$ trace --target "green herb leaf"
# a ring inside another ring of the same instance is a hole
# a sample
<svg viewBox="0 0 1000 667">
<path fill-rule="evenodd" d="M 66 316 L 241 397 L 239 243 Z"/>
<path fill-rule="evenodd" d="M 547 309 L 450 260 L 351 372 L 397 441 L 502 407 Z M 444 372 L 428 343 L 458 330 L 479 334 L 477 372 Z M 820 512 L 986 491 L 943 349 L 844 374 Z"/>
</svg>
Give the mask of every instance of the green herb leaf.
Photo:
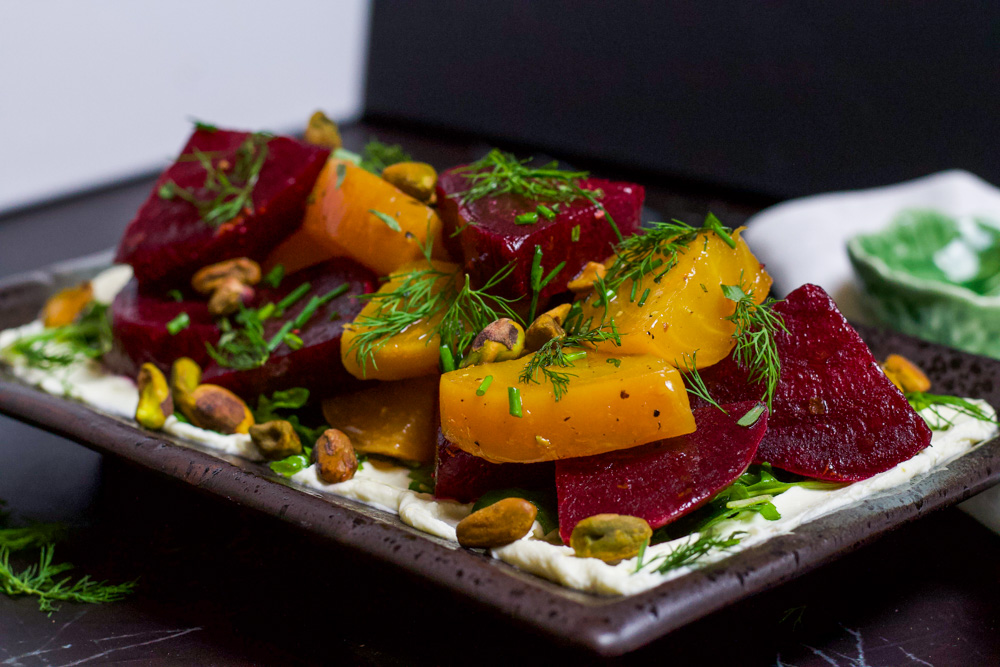
<svg viewBox="0 0 1000 667">
<path fill-rule="evenodd" d="M 434 469 L 434 465 L 423 465 L 409 469 L 408 476 L 410 480 L 409 490 L 420 493 L 433 493 L 435 488 Z"/>
<path fill-rule="evenodd" d="M 167 293 L 169 297 L 173 299 L 175 302 L 179 302 L 183 301 L 183 295 L 180 291 L 176 289 L 172 289 Z"/>
<path fill-rule="evenodd" d="M 44 330 L 36 334 L 21 337 L 6 348 L 0 350 L 0 355 L 11 355 L 21 357 L 26 365 L 36 368 L 45 369 L 64 367 L 81 360 L 90 359 L 98 359 L 111 349 L 113 338 L 108 305 L 92 301 L 83 311 L 78 321 L 68 325 Z"/>
<path fill-rule="evenodd" d="M 218 127 L 212 124 L 197 120 L 194 120 L 195 131 L 203 131 L 213 133 L 218 131 Z"/>
<path fill-rule="evenodd" d="M 741 275 L 741 286 L 721 285 L 724 297 L 736 303 L 734 313 L 725 319 L 735 324 L 736 328 L 733 337 L 735 344 L 732 355 L 737 365 L 749 372 L 749 381 L 754 384 L 764 383 L 765 387 L 763 399 L 770 410 L 781 372 L 781 364 L 775 337 L 779 331 L 788 332 L 781 316 L 772 310 L 777 301 L 767 299 L 758 305 L 755 301 L 753 290 L 743 284 Z"/>
<path fill-rule="evenodd" d="M 737 422 L 738 425 L 744 427 L 751 427 L 756 424 L 765 410 L 765 406 L 761 404 L 758 404 L 745 413 Z"/>
<path fill-rule="evenodd" d="M 966 399 L 955 396 L 932 394 L 921 392 L 910 392 L 905 395 L 912 408 L 923 416 L 929 427 L 933 430 L 942 431 L 950 429 L 954 424 L 953 420 L 946 418 L 940 408 L 946 406 L 955 410 L 959 413 L 978 420 L 994 424 L 999 424 L 996 413 L 992 415 L 981 406 Z M 926 409 L 931 415 L 922 415 Z"/>
<path fill-rule="evenodd" d="M 172 336 L 176 335 L 190 326 L 190 317 L 186 312 L 182 312 L 165 325 L 167 329 Z"/>
<path fill-rule="evenodd" d="M 393 164 L 412 161 L 412 157 L 398 145 L 389 145 L 373 139 L 364 148 L 360 162 L 361 167 L 377 175 L 381 175 L 385 168 Z"/>
<path fill-rule="evenodd" d="M 296 454 L 277 461 L 273 461 L 268 464 L 270 469 L 274 472 L 287 478 L 307 468 L 310 464 L 311 449 L 307 447 L 303 449 L 308 453 Z"/>
<path fill-rule="evenodd" d="M 346 176 L 346 172 L 347 168 L 345 164 L 339 162 L 336 167 L 336 176 L 335 189 L 339 189 L 341 186 Z"/>
<path fill-rule="evenodd" d="M 285 269 L 283 265 L 279 263 L 274 266 L 267 274 L 264 278 L 264 282 L 274 288 L 278 288 L 283 280 L 285 273 Z"/>
<path fill-rule="evenodd" d="M 400 232 L 401 228 L 397 220 L 390 216 L 382 212 L 370 208 L 367 212 L 371 213 L 377 217 L 391 229 L 396 232 Z"/>
</svg>

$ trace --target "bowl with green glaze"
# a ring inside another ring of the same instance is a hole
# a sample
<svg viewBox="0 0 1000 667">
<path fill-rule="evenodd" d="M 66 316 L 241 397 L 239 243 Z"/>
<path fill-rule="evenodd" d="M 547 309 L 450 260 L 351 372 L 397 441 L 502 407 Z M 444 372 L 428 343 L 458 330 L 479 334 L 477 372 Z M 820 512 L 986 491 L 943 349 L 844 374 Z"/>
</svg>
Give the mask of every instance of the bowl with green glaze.
<svg viewBox="0 0 1000 667">
<path fill-rule="evenodd" d="M 860 304 L 869 322 L 967 351 L 1000 359 L 1000 227 L 991 219 L 972 216 L 954 216 L 930 209 L 909 209 L 901 212 L 882 230 L 854 235 L 847 243 L 848 257 L 866 293 Z"/>
</svg>

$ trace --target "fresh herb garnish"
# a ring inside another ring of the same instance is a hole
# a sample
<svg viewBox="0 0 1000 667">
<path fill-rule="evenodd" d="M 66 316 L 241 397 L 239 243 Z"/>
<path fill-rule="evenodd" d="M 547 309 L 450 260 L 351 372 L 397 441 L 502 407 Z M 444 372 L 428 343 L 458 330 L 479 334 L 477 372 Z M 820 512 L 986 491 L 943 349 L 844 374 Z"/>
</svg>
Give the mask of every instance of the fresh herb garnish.
<svg viewBox="0 0 1000 667">
<path fill-rule="evenodd" d="M 638 572 L 647 567 L 655 565 L 654 571 L 663 574 L 682 567 L 694 567 L 702 564 L 703 559 L 713 551 L 728 550 L 738 545 L 745 533 L 741 531 L 734 531 L 725 537 L 706 534 L 689 535 L 686 541 L 678 545 L 669 553 L 656 556 L 645 562 L 645 548 L 641 548 L 634 572 Z"/>
<path fill-rule="evenodd" d="M 98 359 L 111 349 L 113 339 L 110 322 L 108 305 L 92 301 L 83 311 L 78 321 L 71 324 L 45 330 L 36 334 L 21 337 L 0 352 L 21 357 L 28 366 L 43 369 L 67 366 L 81 359 Z"/>
<path fill-rule="evenodd" d="M 347 351 L 354 354 L 361 369 L 378 368 L 374 356 L 390 339 L 419 322 L 433 323 L 431 333 L 427 338 L 428 345 L 437 334 L 441 345 L 448 346 L 456 365 L 461 361 L 476 335 L 489 324 L 500 317 L 508 317 L 520 322 L 520 317 L 510 308 L 513 300 L 489 294 L 490 290 L 507 277 L 515 267 L 509 265 L 490 278 L 480 289 L 472 289 L 468 277 L 437 269 L 429 261 L 427 267 L 393 275 L 391 279 L 399 281 L 398 287 L 390 291 L 367 294 L 359 297 L 379 304 L 376 313 L 357 317 L 352 325 L 357 333 Z"/>
<path fill-rule="evenodd" d="M 232 162 L 214 154 L 194 149 L 193 153 L 182 155 L 179 160 L 197 160 L 206 172 L 204 183 L 199 187 L 181 188 L 173 180 L 163 183 L 158 192 L 159 197 L 165 200 L 182 199 L 196 208 L 201 219 L 212 227 L 218 227 L 232 220 L 244 212 L 253 213 L 252 193 L 268 155 L 268 143 L 273 136 L 267 133 L 252 133 L 237 148 Z"/>
<path fill-rule="evenodd" d="M 698 370 L 696 359 L 697 350 L 689 355 L 683 355 L 681 366 L 684 370 L 682 376 L 687 392 L 701 399 L 710 405 L 725 413 L 727 413 L 721 406 L 710 394 Z M 673 365 L 678 366 L 676 360 Z"/>
<path fill-rule="evenodd" d="M 190 316 L 185 312 L 181 312 L 166 325 L 167 330 L 172 336 L 177 334 L 190 326 Z"/>
<path fill-rule="evenodd" d="M 210 356 L 221 366 L 238 370 L 248 370 L 262 366 L 268 359 L 271 351 L 263 335 L 263 321 L 256 310 L 244 308 L 241 303 L 239 312 L 235 315 L 234 319 L 238 326 L 232 327 L 227 320 L 220 321 L 220 327 L 223 331 L 216 346 L 206 341 L 206 348 Z"/>
<path fill-rule="evenodd" d="M 289 421 L 304 444 L 309 445 L 314 444 L 328 427 L 324 424 L 316 427 L 309 427 L 303 424 L 299 414 L 294 413 L 308 403 L 310 396 L 309 390 L 300 387 L 276 391 L 269 397 L 263 394 L 258 397 L 256 409 L 253 410 L 255 421 L 261 423 L 277 420 Z"/>
<path fill-rule="evenodd" d="M 293 455 L 277 461 L 273 461 L 269 463 L 269 468 L 274 472 L 287 478 L 307 468 L 310 464 L 312 448 L 304 446 L 303 453 Z"/>
<path fill-rule="evenodd" d="M 735 324 L 736 330 L 733 335 L 735 345 L 732 355 L 737 365 L 749 372 L 749 381 L 754 384 L 764 383 L 766 389 L 762 400 L 771 408 L 775 391 L 780 378 L 781 364 L 775 337 L 779 331 L 788 332 L 781 316 L 773 311 L 773 307 L 777 302 L 769 298 L 759 304 L 755 302 L 753 290 L 741 283 L 741 285 L 721 285 L 724 297 L 736 303 L 734 313 L 726 319 Z"/>
<path fill-rule="evenodd" d="M 516 387 L 510 386 L 508 389 L 509 413 L 513 416 L 521 419 L 523 415 L 522 410 L 522 403 L 520 394 L 520 390 Z"/>
<path fill-rule="evenodd" d="M 183 301 L 183 295 L 181 291 L 176 289 L 172 289 L 167 292 L 168 296 L 174 300 L 175 302 L 179 302 Z"/>
<path fill-rule="evenodd" d="M 40 523 L 22 527 L 0 528 L 0 592 L 12 597 L 23 595 L 37 597 L 40 611 L 51 613 L 59 610 L 57 603 L 67 601 L 94 604 L 118 600 L 134 590 L 137 581 L 116 584 L 93 580 L 88 576 L 84 576 L 74 582 L 70 576 L 61 576 L 75 567 L 69 563 L 53 563 L 55 543 L 68 532 L 63 524 Z M 40 549 L 38 561 L 19 572 L 14 569 L 10 562 L 11 553 L 35 548 Z"/>
<path fill-rule="evenodd" d="M 401 228 L 397 220 L 391 216 L 387 214 L 370 208 L 367 212 L 371 213 L 377 217 L 392 230 L 396 232 L 400 232 Z"/>
<path fill-rule="evenodd" d="M 541 265 L 543 256 L 543 251 L 540 245 L 536 245 L 533 256 L 530 274 L 530 279 L 532 294 L 528 322 L 533 322 L 535 319 L 540 293 L 562 270 L 567 265 L 565 261 L 561 262 L 543 277 L 543 270 Z"/>
<path fill-rule="evenodd" d="M 408 475 L 410 482 L 408 489 L 418 493 L 433 493 L 435 487 L 434 470 L 434 465 L 423 465 L 409 469 Z"/>
<path fill-rule="evenodd" d="M 738 425 L 744 427 L 751 427 L 756 424 L 766 409 L 765 405 L 757 404 L 741 417 L 737 422 Z"/>
<path fill-rule="evenodd" d="M 388 166 L 402 162 L 409 162 L 413 158 L 398 145 L 388 145 L 376 140 L 372 140 L 367 143 L 360 157 L 360 166 L 364 169 L 377 175 L 381 175 L 384 169 Z"/>
<path fill-rule="evenodd" d="M 559 401 L 568 390 L 569 381 L 577 374 L 562 369 L 573 368 L 576 357 L 572 355 L 577 351 L 589 345 L 610 341 L 617 345 L 621 345 L 620 336 L 612 320 L 610 324 L 603 324 L 596 328 L 572 333 L 547 341 L 526 363 L 519 377 L 519 382 L 526 384 L 533 382 L 539 384 L 547 380 L 552 386 L 555 400 Z M 542 380 L 537 377 L 540 372 Z"/>
<path fill-rule="evenodd" d="M 966 399 L 954 396 L 931 394 L 924 392 L 909 392 L 904 395 L 914 410 L 920 413 L 927 409 L 930 413 L 930 418 L 922 415 L 931 429 L 941 431 L 947 430 L 953 426 L 954 422 L 942 414 L 941 408 L 946 406 L 966 416 L 982 421 L 998 425 L 998 420 L 995 414 L 991 416 L 983 407 Z"/>
<path fill-rule="evenodd" d="M 476 396 L 483 396 L 488 390 L 493 381 L 493 375 L 487 375 L 483 380 L 479 386 L 476 391 Z"/>
<path fill-rule="evenodd" d="M 520 196 L 532 201 L 559 202 L 570 202 L 580 199 L 588 200 L 603 213 L 620 241 L 622 236 L 618 226 L 599 200 L 603 195 L 602 191 L 582 189 L 578 182 L 588 177 L 588 172 L 563 170 L 558 168 L 558 162 L 552 162 L 538 167 L 530 166 L 531 158 L 520 160 L 513 155 L 494 148 L 480 160 L 453 170 L 469 181 L 468 189 L 454 193 L 450 197 L 457 199 L 464 205 L 485 197 L 493 197 L 509 194 Z M 531 224 L 537 221 L 537 211 L 530 222 L 526 216 L 519 224 Z"/>
<path fill-rule="evenodd" d="M 285 275 L 285 270 L 283 264 L 278 263 L 272 268 L 262 280 L 273 288 L 278 288 Z"/>
</svg>

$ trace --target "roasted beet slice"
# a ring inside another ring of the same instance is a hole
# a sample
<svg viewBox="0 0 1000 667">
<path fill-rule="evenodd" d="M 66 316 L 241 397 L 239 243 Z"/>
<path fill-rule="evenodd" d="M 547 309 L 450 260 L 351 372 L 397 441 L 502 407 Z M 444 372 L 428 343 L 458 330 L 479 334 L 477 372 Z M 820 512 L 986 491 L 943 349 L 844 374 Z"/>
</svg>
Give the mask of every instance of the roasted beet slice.
<svg viewBox="0 0 1000 667">
<path fill-rule="evenodd" d="M 712 406 L 693 411 L 698 430 L 690 434 L 663 440 L 634 448 L 588 457 L 558 460 L 555 467 L 560 533 L 567 544 L 575 524 L 588 517 L 604 512 L 642 517 L 655 529 L 672 521 L 702 505 L 738 478 L 749 466 L 768 427 L 766 409 L 755 423 L 746 428 L 736 422 L 759 404 L 753 400 L 723 406 L 726 414 Z"/>
<path fill-rule="evenodd" d="M 216 227 L 202 220 L 196 207 L 178 196 L 168 199 L 161 197 L 161 188 L 170 181 L 183 189 L 193 188 L 200 199 L 212 199 L 214 194 L 201 190 L 206 180 L 206 171 L 194 155 L 196 150 L 210 155 L 215 166 L 226 160 L 231 165 L 237 165 L 237 152 L 248 141 L 249 133 L 220 130 L 197 129 L 192 135 L 177 161 L 160 176 L 148 198 L 126 229 L 119 246 L 115 261 L 132 265 L 139 283 L 145 288 L 153 284 L 176 286 L 186 285 L 192 274 L 199 268 L 228 258 L 244 256 L 261 261 L 275 245 L 296 230 L 301 224 L 305 201 L 329 153 L 326 149 L 308 145 L 287 137 L 275 137 L 266 142 L 267 156 L 252 191 L 252 211 L 245 210 L 232 219 Z M 231 175 L 233 167 L 223 172 Z"/>
<path fill-rule="evenodd" d="M 220 333 L 208 311 L 205 300 L 186 299 L 178 301 L 168 296 L 142 294 L 134 278 L 116 297 L 111 307 L 112 315 L 113 348 L 103 359 L 106 366 L 114 372 L 134 377 L 142 363 L 152 362 L 166 372 L 177 357 L 187 356 L 202 364 L 209 360 L 205 342 L 216 343 Z M 166 325 L 185 312 L 190 322 L 188 327 L 171 334 Z"/>
<path fill-rule="evenodd" d="M 913 410 L 901 393 L 882 372 L 870 350 L 823 289 L 807 283 L 793 292 L 774 309 L 783 316 L 788 333 L 778 333 L 777 344 L 782 368 L 767 432 L 757 453 L 757 460 L 801 475 L 831 481 L 859 481 L 889 469 L 910 458 L 930 444 L 931 432 L 922 418 Z M 700 372 L 714 398 L 723 403 L 760 397 L 761 389 L 747 383 L 747 374 L 729 358 Z"/>
<path fill-rule="evenodd" d="M 289 307 L 281 317 L 272 317 L 264 322 L 264 339 L 269 340 L 277 334 L 287 322 L 293 322 L 314 297 L 322 297 L 347 285 L 345 291 L 318 308 L 302 327 L 292 331 L 302 340 L 303 346 L 295 351 L 286 344 L 279 345 L 263 366 L 245 371 L 226 368 L 213 361 L 204 368 L 203 381 L 225 386 L 251 402 L 261 394 L 294 387 L 303 387 L 318 395 L 335 394 L 356 386 L 359 382 L 345 370 L 340 360 L 340 345 L 343 326 L 353 320 L 363 305 L 357 295 L 376 291 L 376 277 L 371 271 L 346 258 L 339 258 L 314 266 L 285 278 L 279 288 L 261 287 L 253 304 L 259 308 L 269 303 L 278 303 L 302 285 L 309 283 L 309 289 Z"/>
<path fill-rule="evenodd" d="M 531 201 L 519 196 L 505 195 L 483 198 L 463 205 L 456 194 L 469 188 L 469 180 L 453 168 L 440 175 L 437 188 L 439 211 L 452 246 L 449 250 L 454 257 L 460 258 L 474 285 L 481 285 L 511 262 L 514 266 L 512 274 L 493 291 L 513 299 L 531 292 L 531 267 L 536 244 L 543 250 L 542 268 L 544 277 L 562 262 L 567 264 L 542 292 L 544 298 L 566 290 L 566 285 L 587 261 L 601 261 L 609 255 L 617 238 L 603 211 L 585 198 L 560 204 L 556 216 L 550 220 L 539 214 L 536 224 L 516 225 L 515 216 L 536 211 L 539 202 L 551 207 L 551 203 Z M 578 183 L 582 189 L 601 191 L 600 201 L 625 237 L 638 230 L 645 189 L 637 184 L 586 178 Z M 456 237 L 451 236 L 459 228 L 464 230 Z"/>
<path fill-rule="evenodd" d="M 435 461 L 435 496 L 465 502 L 472 502 L 488 491 L 511 488 L 534 489 L 551 487 L 553 476 L 553 462 L 522 464 L 511 463 L 495 464 L 465 452 L 444 438 L 439 429 Z"/>
</svg>

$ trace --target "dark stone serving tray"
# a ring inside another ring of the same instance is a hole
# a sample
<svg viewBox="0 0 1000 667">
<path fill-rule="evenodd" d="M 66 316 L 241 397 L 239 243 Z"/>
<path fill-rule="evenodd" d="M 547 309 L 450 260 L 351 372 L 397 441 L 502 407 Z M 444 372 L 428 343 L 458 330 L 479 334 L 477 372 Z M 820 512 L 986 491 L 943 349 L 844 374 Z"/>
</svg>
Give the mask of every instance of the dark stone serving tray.
<svg viewBox="0 0 1000 667">
<path fill-rule="evenodd" d="M 270 514 L 301 529 L 450 589 L 562 642 L 583 646 L 608 657 L 628 652 L 731 603 L 786 582 L 935 509 L 956 503 L 1000 481 L 1000 440 L 994 440 L 940 470 L 915 481 L 909 487 L 884 493 L 809 523 L 790 533 L 637 595 L 623 598 L 606 598 L 575 592 L 519 571 L 500 562 L 414 530 L 390 514 L 358 503 L 290 486 L 261 465 L 213 453 L 190 443 L 139 429 L 134 423 L 103 414 L 79 403 L 43 393 L 20 382 L 0 367 L 0 412 L 223 497 L 243 507 Z M 928 372 L 938 392 L 982 398 L 1000 406 L 1000 363 L 889 332 L 860 329 L 878 359 L 896 351 L 914 360 Z M 34 319 L 48 294 L 91 276 L 110 262 L 110 254 L 101 254 L 0 281 L 0 330 Z"/>
</svg>

